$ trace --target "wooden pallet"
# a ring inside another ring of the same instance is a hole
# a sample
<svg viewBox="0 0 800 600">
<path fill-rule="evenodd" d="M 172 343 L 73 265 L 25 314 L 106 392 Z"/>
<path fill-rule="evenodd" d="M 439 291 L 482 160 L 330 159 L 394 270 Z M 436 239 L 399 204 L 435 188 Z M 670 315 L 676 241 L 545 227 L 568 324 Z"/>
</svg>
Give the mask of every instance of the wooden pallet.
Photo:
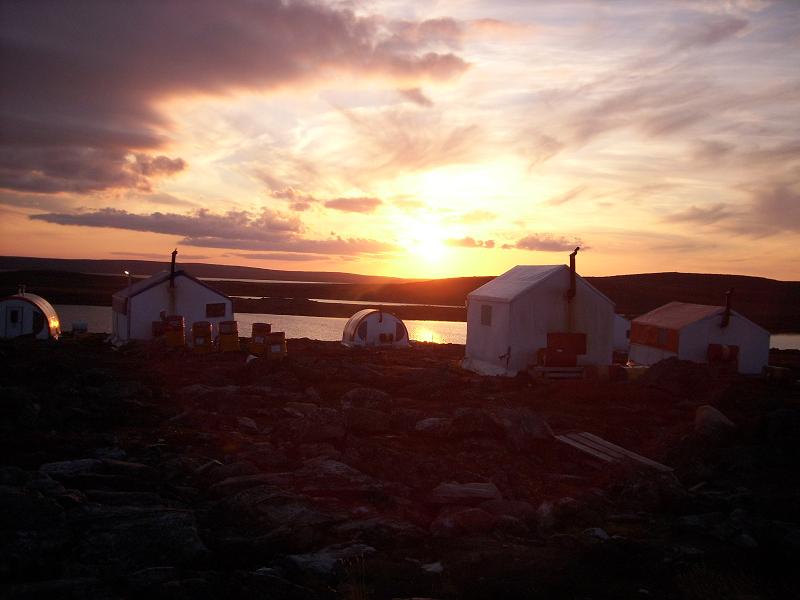
<svg viewBox="0 0 800 600">
<path fill-rule="evenodd" d="M 536 378 L 549 379 L 582 379 L 584 376 L 584 367 L 544 367 L 538 366 L 530 369 L 531 374 Z"/>
<path fill-rule="evenodd" d="M 629 461 L 652 468 L 661 472 L 673 472 L 672 468 L 647 458 L 636 453 L 621 447 L 588 432 L 579 432 L 554 436 L 560 441 L 580 451 L 606 463 L 621 463 Z"/>
</svg>

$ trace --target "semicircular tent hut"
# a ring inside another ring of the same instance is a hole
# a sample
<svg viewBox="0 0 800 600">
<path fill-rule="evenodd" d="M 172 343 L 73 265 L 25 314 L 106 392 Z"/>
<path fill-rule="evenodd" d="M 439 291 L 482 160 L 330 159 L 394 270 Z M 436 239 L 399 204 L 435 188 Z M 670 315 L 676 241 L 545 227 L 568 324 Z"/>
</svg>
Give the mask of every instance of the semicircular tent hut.
<svg viewBox="0 0 800 600">
<path fill-rule="evenodd" d="M 46 300 L 38 295 L 25 292 L 16 295 L 7 297 L 0 300 L 0 338 L 12 338 L 24 335 L 32 335 L 37 339 L 58 339 L 61 332 L 59 317 L 52 305 Z"/>
<path fill-rule="evenodd" d="M 345 325 L 342 338 L 342 344 L 349 347 L 359 346 L 400 347 L 409 347 L 408 331 L 403 321 L 392 314 L 378 309 L 364 309 L 353 314 Z"/>
</svg>

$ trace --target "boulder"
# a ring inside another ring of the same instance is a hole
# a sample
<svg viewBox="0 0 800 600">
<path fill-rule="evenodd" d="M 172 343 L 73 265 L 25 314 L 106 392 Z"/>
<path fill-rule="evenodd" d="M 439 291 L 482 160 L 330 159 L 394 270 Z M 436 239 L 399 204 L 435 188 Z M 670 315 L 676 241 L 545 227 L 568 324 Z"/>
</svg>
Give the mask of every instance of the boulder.
<svg viewBox="0 0 800 600">
<path fill-rule="evenodd" d="M 647 370 L 638 380 L 640 384 L 662 390 L 673 396 L 680 398 L 693 398 L 701 395 L 708 391 L 711 380 L 711 373 L 708 365 L 701 364 L 686 360 L 681 360 L 675 357 L 671 357 L 660 361 L 651 366 Z"/>
<path fill-rule="evenodd" d="M 729 438 L 736 429 L 735 424 L 716 408 L 708 405 L 704 405 L 697 408 L 694 421 L 694 430 L 698 435 L 707 440 L 719 442 Z"/>
<path fill-rule="evenodd" d="M 436 437 L 446 437 L 449 431 L 451 420 L 446 418 L 434 417 L 423 419 L 415 424 L 414 429 L 416 432 L 427 436 Z"/>
<path fill-rule="evenodd" d="M 74 477 L 78 475 L 100 471 L 103 465 L 103 461 L 99 459 L 89 458 L 81 459 L 56 462 L 42 464 L 39 468 L 40 472 L 49 476 L 57 479 Z"/>
<path fill-rule="evenodd" d="M 529 502 L 517 500 L 504 500 L 498 499 L 496 500 L 488 500 L 481 503 L 478 507 L 497 516 L 505 515 L 510 516 L 525 522 L 532 522 L 536 521 L 537 511 Z"/>
<path fill-rule="evenodd" d="M 207 473 L 207 478 L 210 482 L 215 483 L 231 478 L 238 477 L 242 477 L 260 474 L 259 468 L 249 461 L 239 461 L 231 463 L 211 467 Z"/>
<path fill-rule="evenodd" d="M 455 412 L 449 427 L 448 436 L 457 438 L 472 437 L 485 437 L 498 439 L 503 436 L 503 427 L 498 423 L 484 410 L 471 408 L 461 408 Z"/>
<path fill-rule="evenodd" d="M 285 558 L 288 565 L 302 572 L 324 577 L 332 575 L 336 567 L 340 562 L 357 559 L 376 552 L 375 548 L 364 544 L 340 544 L 329 546 L 313 553 L 289 555 Z"/>
<path fill-rule="evenodd" d="M 369 434 L 379 434 L 389 432 L 390 421 L 390 417 L 387 413 L 377 410 L 365 408 L 353 407 L 344 409 L 345 425 L 347 429 L 358 433 Z"/>
<path fill-rule="evenodd" d="M 341 397 L 340 401 L 342 408 L 366 408 L 376 410 L 390 410 L 392 405 L 391 397 L 385 392 L 373 388 L 362 387 L 352 389 L 347 392 Z"/>
<path fill-rule="evenodd" d="M 462 484 L 454 482 L 442 482 L 434 489 L 431 494 L 433 502 L 443 504 L 475 504 L 489 500 L 501 500 L 502 496 L 497 487 L 492 483 L 483 483 L 479 482 Z"/>
<path fill-rule="evenodd" d="M 244 433 L 259 433 L 259 428 L 256 422 L 250 417 L 241 416 L 236 418 L 237 428 Z"/>
<path fill-rule="evenodd" d="M 493 417 L 503 430 L 506 438 L 513 447 L 518 451 L 530 450 L 542 444 L 553 440 L 553 433 L 545 419 L 527 408 L 510 408 L 502 407 L 493 412 Z"/>
<path fill-rule="evenodd" d="M 152 508 L 92 506 L 88 504 L 73 516 L 73 526 L 80 536 L 76 543 L 73 556 L 79 563 L 100 567 L 114 573 L 121 574 L 152 566 L 188 566 L 207 556 L 208 552 L 198 534 L 193 512 L 184 510 Z"/>
<path fill-rule="evenodd" d="M 489 533 L 495 525 L 497 518 L 492 514 L 478 508 L 457 507 L 453 508 L 444 508 L 430 525 L 430 532 L 437 537 L 450 537 L 462 535 L 472 535 Z"/>
</svg>

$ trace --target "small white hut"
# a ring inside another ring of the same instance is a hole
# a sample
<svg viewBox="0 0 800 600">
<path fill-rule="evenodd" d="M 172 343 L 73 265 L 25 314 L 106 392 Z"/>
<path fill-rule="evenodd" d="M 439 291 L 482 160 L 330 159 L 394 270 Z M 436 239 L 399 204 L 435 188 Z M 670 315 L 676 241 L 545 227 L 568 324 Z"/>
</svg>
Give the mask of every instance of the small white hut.
<svg viewBox="0 0 800 600">
<path fill-rule="evenodd" d="M 631 321 L 617 313 L 614 320 L 614 339 L 613 348 L 615 352 L 628 353 L 630 346 L 630 341 Z"/>
<path fill-rule="evenodd" d="M 576 249 L 570 256 L 570 266 L 557 265 L 517 266 L 470 293 L 467 300 L 467 338 L 463 368 L 485 375 L 514 375 L 521 370 L 538 363 L 543 354 L 552 366 L 559 360 L 564 367 L 568 362 L 577 365 L 611 365 L 614 339 L 614 303 L 575 272 Z"/>
<path fill-rule="evenodd" d="M 342 344 L 349 347 L 359 346 L 380 347 L 409 347 L 408 331 L 403 321 L 392 314 L 379 309 L 364 309 L 353 314 L 345 325 L 342 337 Z"/>
<path fill-rule="evenodd" d="M 175 270 L 175 255 L 174 251 L 170 270 L 158 273 L 144 280 L 139 281 L 112 295 L 112 326 L 113 338 L 120 342 L 131 340 L 147 340 L 153 338 L 153 322 L 161 320 L 161 315 L 179 315 L 184 317 L 186 332 L 190 332 L 193 323 L 199 321 L 207 321 L 212 323 L 212 327 L 217 331 L 219 322 L 234 319 L 232 299 L 182 270 Z"/>
<path fill-rule="evenodd" d="M 24 335 L 32 335 L 37 339 L 58 339 L 60 332 L 60 323 L 58 315 L 50 303 L 40 296 L 20 290 L 18 294 L 0 300 L 0 338 L 12 338 Z"/>
<path fill-rule="evenodd" d="M 671 357 L 702 363 L 727 363 L 733 365 L 740 374 L 759 374 L 768 363 L 770 339 L 769 332 L 731 309 L 729 295 L 725 306 L 714 306 L 677 302 L 671 302 L 632 320 L 629 360 L 637 364 L 651 365 L 663 359 Z"/>
</svg>

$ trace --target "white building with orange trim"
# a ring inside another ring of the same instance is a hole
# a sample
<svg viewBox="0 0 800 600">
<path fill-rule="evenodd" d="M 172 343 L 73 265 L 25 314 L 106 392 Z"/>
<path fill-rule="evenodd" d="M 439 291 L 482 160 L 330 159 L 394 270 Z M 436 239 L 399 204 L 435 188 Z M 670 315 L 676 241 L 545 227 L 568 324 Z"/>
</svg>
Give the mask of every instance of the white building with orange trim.
<svg viewBox="0 0 800 600">
<path fill-rule="evenodd" d="M 738 372 L 744 374 L 759 374 L 768 363 L 770 333 L 728 306 L 715 306 L 678 302 L 671 302 L 633 320 L 631 329 L 629 358 L 631 362 L 642 365 L 650 365 L 670 357 L 702 363 L 729 363 L 736 366 Z"/>
</svg>

